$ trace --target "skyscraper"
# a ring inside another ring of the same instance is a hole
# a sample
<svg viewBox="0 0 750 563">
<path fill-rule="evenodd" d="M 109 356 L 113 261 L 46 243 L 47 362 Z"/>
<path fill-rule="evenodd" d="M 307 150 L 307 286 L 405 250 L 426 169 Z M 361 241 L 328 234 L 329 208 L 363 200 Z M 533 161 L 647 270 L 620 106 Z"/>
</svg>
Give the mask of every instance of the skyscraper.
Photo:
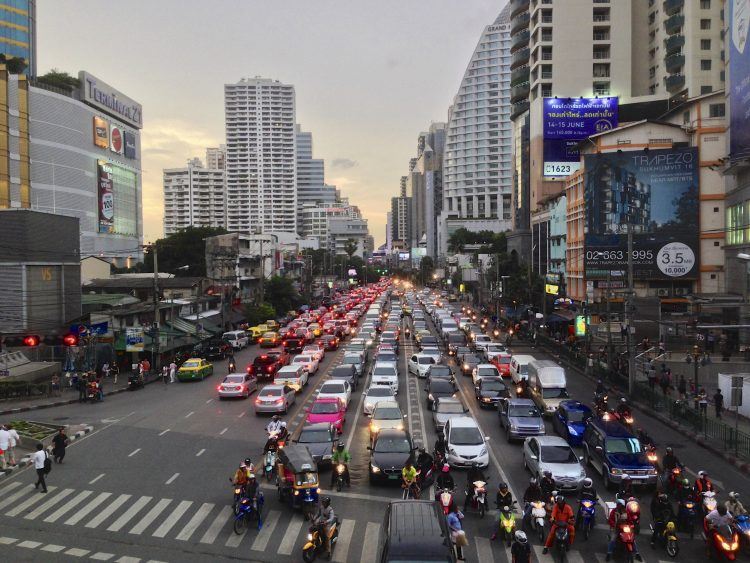
<svg viewBox="0 0 750 563">
<path fill-rule="evenodd" d="M 222 144 L 217 147 L 210 147 L 206 149 L 206 168 L 216 170 L 225 170 L 226 154 L 226 145 Z"/>
<path fill-rule="evenodd" d="M 306 235 L 302 219 L 302 213 L 305 206 L 332 205 L 336 202 L 336 187 L 326 185 L 324 179 L 324 160 L 313 158 L 313 146 L 312 133 L 302 131 L 300 125 L 296 125 L 295 130 L 297 153 L 297 186 L 298 228 L 300 235 Z"/>
<path fill-rule="evenodd" d="M 36 76 L 36 0 L 5 0 L 0 10 L 0 53 L 7 59 L 15 58 L 23 60 L 26 64 L 25 74 Z"/>
<path fill-rule="evenodd" d="M 247 233 L 273 231 L 293 233 L 297 231 L 297 166 L 295 132 L 295 87 L 270 79 L 257 77 L 243 79 L 236 83 L 225 85 L 226 155 L 227 230 Z"/>
<path fill-rule="evenodd" d="M 188 227 L 226 227 L 226 215 L 224 181 L 224 169 L 204 168 L 199 158 L 193 158 L 185 168 L 163 169 L 164 210 L 164 235 L 168 236 Z"/>
</svg>

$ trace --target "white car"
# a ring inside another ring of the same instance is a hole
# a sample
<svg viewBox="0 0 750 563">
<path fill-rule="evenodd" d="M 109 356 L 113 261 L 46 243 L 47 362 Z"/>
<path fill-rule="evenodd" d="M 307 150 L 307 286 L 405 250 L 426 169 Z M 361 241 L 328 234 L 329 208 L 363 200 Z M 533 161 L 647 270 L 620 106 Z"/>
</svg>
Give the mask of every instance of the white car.
<svg viewBox="0 0 750 563">
<path fill-rule="evenodd" d="M 430 356 L 434 359 L 435 363 L 440 363 L 443 357 L 441 351 L 436 347 L 426 347 L 421 350 L 420 354 Z"/>
<path fill-rule="evenodd" d="M 489 377 L 501 377 L 500 373 L 496 366 L 492 364 L 478 364 L 474 369 L 472 373 L 472 381 L 475 388 L 480 378 Z"/>
<path fill-rule="evenodd" d="M 397 394 L 399 385 L 398 380 L 398 370 L 396 364 L 391 362 L 376 362 L 371 373 L 371 386 L 388 386 L 392 389 L 394 394 Z"/>
<path fill-rule="evenodd" d="M 306 370 L 308 374 L 312 375 L 316 373 L 318 369 L 319 365 L 319 360 L 314 356 L 307 354 L 299 354 L 294 357 L 289 365 L 302 365 Z"/>
<path fill-rule="evenodd" d="M 348 406 L 351 399 L 351 388 L 347 380 L 331 380 L 323 383 L 319 389 L 317 396 L 317 398 L 336 398 L 343 402 L 344 405 Z"/>
<path fill-rule="evenodd" d="M 436 363 L 435 358 L 431 355 L 419 353 L 411 356 L 408 361 L 408 372 L 414 374 L 419 378 L 426 378 L 428 368 Z"/>
<path fill-rule="evenodd" d="M 476 350 L 476 351 L 484 353 L 486 350 L 488 345 L 492 344 L 492 340 L 490 336 L 483 334 L 476 334 L 473 339 L 473 344 Z"/>
<path fill-rule="evenodd" d="M 484 346 L 484 355 L 487 361 L 491 363 L 494 358 L 501 355 L 507 354 L 507 348 L 502 344 L 492 342 Z"/>
<path fill-rule="evenodd" d="M 489 456 L 486 442 L 488 439 L 484 435 L 474 419 L 467 416 L 452 417 L 445 423 L 444 430 L 446 445 L 446 461 L 452 467 L 469 467 L 476 464 L 483 468 L 489 466 Z"/>
<path fill-rule="evenodd" d="M 308 345 L 303 348 L 302 353 L 304 355 L 310 355 L 315 357 L 319 362 L 323 360 L 325 353 L 324 348 L 319 347 L 316 345 Z"/>
<path fill-rule="evenodd" d="M 391 386 L 373 386 L 366 391 L 363 403 L 363 414 L 368 415 L 372 414 L 377 404 L 384 401 L 395 401 L 395 395 L 390 387 Z"/>
<path fill-rule="evenodd" d="M 297 392 L 301 391 L 303 387 L 307 385 L 308 379 L 308 371 L 301 365 L 287 365 L 279 369 L 274 378 L 274 386 L 287 385 L 292 388 Z"/>
</svg>

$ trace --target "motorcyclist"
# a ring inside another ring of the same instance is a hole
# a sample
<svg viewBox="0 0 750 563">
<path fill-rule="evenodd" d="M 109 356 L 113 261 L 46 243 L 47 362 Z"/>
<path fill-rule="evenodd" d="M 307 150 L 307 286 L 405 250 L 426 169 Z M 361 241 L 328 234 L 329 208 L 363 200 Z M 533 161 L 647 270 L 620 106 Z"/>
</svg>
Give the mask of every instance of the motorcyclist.
<svg viewBox="0 0 750 563">
<path fill-rule="evenodd" d="M 477 465 L 473 465 L 469 470 L 467 474 L 467 479 L 465 493 L 464 512 L 466 512 L 474 496 L 474 482 L 479 481 L 486 482 L 487 480 L 481 468 Z"/>
<path fill-rule="evenodd" d="M 234 487 L 241 487 L 244 491 L 248 481 L 248 474 L 247 467 L 243 461 L 239 466 L 239 467 L 234 474 L 231 480 Z"/>
<path fill-rule="evenodd" d="M 523 495 L 524 507 L 524 515 L 523 513 L 524 523 L 526 523 L 531 513 L 531 502 L 545 501 L 542 490 L 536 478 L 532 477 L 529 482 L 529 485 Z"/>
<path fill-rule="evenodd" d="M 442 460 L 445 458 L 446 446 L 444 433 L 438 432 L 436 441 L 434 449 L 435 459 L 438 460 L 438 459 Z"/>
<path fill-rule="evenodd" d="M 556 486 L 551 471 L 544 471 L 543 476 L 539 483 L 545 503 L 549 501 L 553 491 L 554 491 Z"/>
<path fill-rule="evenodd" d="M 691 488 L 689 480 L 687 478 L 683 478 L 680 483 L 681 485 L 675 492 L 675 498 L 678 504 L 679 504 L 687 500 L 694 500 L 694 496 L 693 491 Z"/>
<path fill-rule="evenodd" d="M 675 519 L 674 511 L 667 495 L 663 493 L 659 493 L 653 496 L 651 506 L 651 512 L 653 520 L 653 531 L 651 539 L 651 545 L 654 546 L 659 535 L 663 533 L 667 523 Z"/>
<path fill-rule="evenodd" d="M 245 497 L 253 499 L 253 506 L 257 508 L 257 503 L 259 491 L 259 485 L 257 481 L 256 477 L 254 473 L 249 473 L 247 482 L 245 486 Z"/>
<path fill-rule="evenodd" d="M 574 524 L 575 518 L 572 508 L 566 503 L 564 495 L 557 495 L 550 518 L 551 528 L 545 543 L 543 554 L 547 554 L 549 549 L 553 543 L 558 525 L 558 522 L 568 522 L 568 527 L 569 538 L 567 548 L 574 543 L 575 536 L 575 528 Z"/>
<path fill-rule="evenodd" d="M 417 470 L 413 466 L 409 459 L 402 470 L 402 484 L 403 488 L 407 489 L 413 486 L 416 486 Z"/>
<path fill-rule="evenodd" d="M 429 471 L 434 465 L 434 460 L 433 456 L 428 453 L 424 447 L 419 447 L 418 454 L 416 462 L 416 468 L 420 471 L 420 475 L 423 479 Z"/>
<path fill-rule="evenodd" d="M 498 491 L 496 495 L 496 508 L 501 509 L 505 506 L 512 507 L 513 501 L 512 493 L 510 492 L 507 484 L 501 481 L 498 485 Z"/>
<path fill-rule="evenodd" d="M 716 491 L 706 471 L 702 470 L 698 472 L 698 477 L 694 484 L 694 495 L 697 503 L 700 501 L 703 493 L 710 491 Z"/>
<path fill-rule="evenodd" d="M 229 358 L 228 359 L 228 365 L 227 363 L 229 373 L 233 373 L 236 369 L 236 362 L 233 354 L 230 354 Z"/>
<path fill-rule="evenodd" d="M 620 417 L 623 418 L 631 415 L 631 409 L 625 397 L 621 398 L 619 403 L 615 410 L 616 414 Z"/>
<path fill-rule="evenodd" d="M 631 497 L 635 496 L 634 494 L 632 480 L 630 476 L 626 474 L 623 474 L 621 480 L 620 487 L 618 493 L 616 494 L 616 498 L 626 500 Z"/>
<path fill-rule="evenodd" d="M 610 535 L 610 539 L 607 550 L 606 559 L 608 562 L 611 558 L 617 541 L 618 533 L 618 527 L 622 524 L 632 524 L 626 508 L 626 504 L 625 500 L 620 498 L 621 499 L 617 499 L 616 506 L 610 513 L 609 517 Z M 634 537 L 633 544 L 633 549 L 637 560 L 642 561 L 642 558 L 639 553 L 637 548 L 637 544 Z"/>
<path fill-rule="evenodd" d="M 263 454 L 267 453 L 271 449 L 275 449 L 277 446 L 279 441 L 283 441 L 286 437 L 287 433 L 285 422 L 281 421 L 278 415 L 274 415 L 272 419 L 266 427 L 266 431 L 269 435 L 268 439 L 264 447 Z"/>
<path fill-rule="evenodd" d="M 530 554 L 531 550 L 525 531 L 517 530 L 514 535 L 514 539 L 511 550 L 512 563 L 530 563 Z"/>
<path fill-rule="evenodd" d="M 603 396 L 606 392 L 606 390 L 602 380 L 600 379 L 598 380 L 597 381 L 597 385 L 595 391 L 595 395 L 598 396 Z"/>
<path fill-rule="evenodd" d="M 243 463 L 245 464 L 247 474 L 254 473 L 255 467 L 254 469 L 254 465 L 252 462 L 251 458 L 247 457 L 248 458 L 245 458 Z"/>
<path fill-rule="evenodd" d="M 580 494 L 580 499 L 582 500 L 586 499 L 591 500 L 595 502 L 599 499 L 596 491 L 593 485 L 592 479 L 587 477 L 583 480 L 582 487 Z"/>
<path fill-rule="evenodd" d="M 345 483 L 350 487 L 350 481 L 349 464 L 351 460 L 351 456 L 345 448 L 345 443 L 338 443 L 337 447 L 332 456 L 332 466 L 334 469 L 331 473 L 331 488 L 336 481 L 338 473 L 336 469 L 338 464 L 344 464 L 344 470 L 343 474 Z"/>
<path fill-rule="evenodd" d="M 637 436 L 640 442 L 641 446 L 645 447 L 646 446 L 654 446 L 655 444 L 654 440 L 651 437 L 643 428 L 637 428 Z"/>
<path fill-rule="evenodd" d="M 446 489 L 451 491 L 455 489 L 455 485 L 454 480 L 450 472 L 450 468 L 449 464 L 445 463 L 442 467 L 441 473 L 438 476 L 436 480 L 436 499 L 441 489 Z"/>
<path fill-rule="evenodd" d="M 729 496 L 729 500 L 725 501 L 725 506 L 730 513 L 735 517 L 741 515 L 747 515 L 748 513 L 738 498 L 740 497 L 739 493 L 734 492 L 730 492 L 728 496 Z"/>
<path fill-rule="evenodd" d="M 682 468 L 682 465 L 676 455 L 675 455 L 672 447 L 668 446 L 665 450 L 665 454 L 662 459 L 662 464 L 666 476 L 669 476 L 675 468 Z"/>
<path fill-rule="evenodd" d="M 335 523 L 336 519 L 334 511 L 331 505 L 331 498 L 326 496 L 322 498 L 316 514 L 314 518 L 314 522 L 319 528 L 323 538 L 324 546 L 327 557 L 330 559 L 331 555 L 331 548 L 329 535 L 331 526 Z"/>
<path fill-rule="evenodd" d="M 710 512 L 705 519 L 709 531 L 726 525 L 731 525 L 733 522 L 733 517 L 724 505 L 718 505 L 716 509 Z"/>
</svg>

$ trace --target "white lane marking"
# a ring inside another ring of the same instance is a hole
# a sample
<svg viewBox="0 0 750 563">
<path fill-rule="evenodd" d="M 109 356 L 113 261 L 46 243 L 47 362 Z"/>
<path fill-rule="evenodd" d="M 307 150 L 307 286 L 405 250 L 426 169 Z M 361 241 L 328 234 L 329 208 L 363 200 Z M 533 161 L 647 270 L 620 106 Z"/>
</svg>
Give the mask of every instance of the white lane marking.
<svg viewBox="0 0 750 563">
<path fill-rule="evenodd" d="M 106 474 L 104 472 L 93 479 L 88 483 L 89 485 L 93 484 L 103 478 Z"/>
<path fill-rule="evenodd" d="M 225 506 L 220 511 L 207 530 L 199 541 L 200 543 L 209 544 L 213 544 L 222 529 L 232 517 L 233 511 L 231 507 Z"/>
<path fill-rule="evenodd" d="M 90 528 L 96 528 L 109 517 L 125 503 L 130 499 L 132 495 L 126 494 L 121 494 L 120 496 L 107 506 L 95 517 L 85 524 L 85 527 Z"/>
<path fill-rule="evenodd" d="M 142 534 L 148 526 L 152 524 L 155 519 L 161 514 L 172 501 L 172 499 L 161 499 L 129 532 L 129 534 L 138 535 Z"/>
<path fill-rule="evenodd" d="M 209 398 L 206 402 L 206 404 L 207 404 L 211 403 L 214 399 L 212 397 L 210 400 Z"/>
<path fill-rule="evenodd" d="M 245 536 L 249 527 L 249 526 L 243 530 L 241 534 L 236 534 L 232 531 L 230 535 L 225 544 L 226 547 L 236 548 L 239 547 Z M 233 515 L 229 522 L 233 522 Z"/>
<path fill-rule="evenodd" d="M 206 450 L 204 449 L 206 448 L 202 449 L 195 454 L 196 458 L 197 457 L 201 456 Z"/>
<path fill-rule="evenodd" d="M 1 509 L 11 504 L 20 498 L 28 494 L 36 492 L 32 485 L 29 485 L 21 490 L 7 497 L 0 502 L 0 509 Z"/>
<path fill-rule="evenodd" d="M 191 519 L 184 527 L 175 539 L 181 541 L 188 541 L 198 527 L 209 514 L 215 505 L 212 503 L 203 503 L 203 504 L 194 515 Z"/>
<path fill-rule="evenodd" d="M 185 414 L 185 418 L 188 418 L 194 414 L 194 411 L 189 412 L 186 416 Z"/>
<path fill-rule="evenodd" d="M 291 555 L 294 550 L 297 538 L 304 522 L 303 518 L 296 514 L 290 521 L 285 532 L 281 543 L 277 551 L 278 554 L 283 555 Z"/>
<path fill-rule="evenodd" d="M 185 500 L 184 500 L 174 509 L 170 515 L 153 534 L 154 537 L 164 538 L 171 529 L 194 502 Z"/>
<path fill-rule="evenodd" d="M 40 551 L 55 553 L 57 553 L 65 549 L 65 546 L 58 545 L 54 544 L 48 544 L 40 549 Z"/>
<path fill-rule="evenodd" d="M 240 413 L 237 417 L 237 418 L 241 418 L 245 416 L 246 412 L 244 411 Z"/>
<path fill-rule="evenodd" d="M 5 537 L 0 537 L 0 545 L 11 545 L 16 542 L 19 540 L 15 538 Z"/>
<path fill-rule="evenodd" d="M 128 453 L 128 457 L 131 457 L 135 455 L 142 450 L 140 449 L 142 448 L 138 448 L 129 454 Z"/>
<path fill-rule="evenodd" d="M 340 526 L 338 539 L 333 550 L 333 561 L 344 563 L 348 560 L 348 553 L 356 521 L 353 520 L 343 519 Z"/>
<path fill-rule="evenodd" d="M 43 543 L 39 542 L 27 540 L 17 544 L 16 547 L 21 547 L 25 548 L 34 549 L 42 544 Z"/>
<path fill-rule="evenodd" d="M 169 432 L 170 432 L 171 429 L 167 428 L 169 429 L 166 429 L 160 433 L 159 432 L 158 436 L 162 436 Z"/>
<path fill-rule="evenodd" d="M 123 556 L 116 560 L 116 563 L 140 563 L 141 559 L 141 558 L 132 557 L 128 556 Z"/>
<path fill-rule="evenodd" d="M 366 528 L 363 545 L 368 547 L 368 549 L 364 549 L 361 556 L 361 563 L 376 563 L 376 549 L 372 546 L 377 546 L 378 544 L 381 526 L 379 523 L 373 522 L 368 522 Z"/>
<path fill-rule="evenodd" d="M 75 491 L 72 489 L 64 489 L 53 496 L 44 503 L 23 517 L 28 520 L 33 520 L 63 500 Z"/>
<path fill-rule="evenodd" d="M 61 516 L 75 507 L 93 493 L 92 491 L 84 490 L 67 502 L 46 518 L 45 517 L 44 522 L 52 523 L 57 521 Z"/>
<path fill-rule="evenodd" d="M 72 517 L 65 521 L 64 524 L 69 525 L 74 525 L 84 518 L 113 494 L 109 492 L 100 493 L 100 494 L 79 511 L 75 513 Z"/>
<path fill-rule="evenodd" d="M 168 485 L 175 481 L 180 474 L 181 473 L 175 473 L 167 480 L 165 484 Z"/>
<path fill-rule="evenodd" d="M 71 548 L 64 553 L 68 555 L 75 557 L 82 557 L 90 553 L 90 550 L 81 549 L 79 548 Z"/>
<path fill-rule="evenodd" d="M 228 430 L 230 428 L 225 428 L 218 434 L 221 435 L 225 434 Z"/>
<path fill-rule="evenodd" d="M 272 510 L 264 522 L 262 528 L 258 533 L 255 540 L 250 548 L 255 551 L 265 551 L 269 541 L 278 523 L 280 515 L 280 511 Z"/>
<path fill-rule="evenodd" d="M 130 520 L 152 500 L 152 496 L 141 496 L 132 506 L 107 528 L 107 531 L 119 532 Z"/>
<path fill-rule="evenodd" d="M 584 560 L 580 552 L 576 551 L 569 551 L 568 554 L 567 558 L 570 563 L 583 563 Z"/>
<path fill-rule="evenodd" d="M 480 563 L 494 563 L 494 558 L 492 552 L 491 544 L 489 539 L 484 537 L 476 536 L 475 539 L 475 544 L 477 556 L 477 561 Z M 508 559 L 509 561 L 512 559 Z"/>
<path fill-rule="evenodd" d="M 114 557 L 116 555 L 114 554 L 103 552 L 98 552 L 90 556 L 90 560 L 91 559 L 99 561 L 107 561 Z"/>
<path fill-rule="evenodd" d="M 14 517 L 18 515 L 28 508 L 37 503 L 48 498 L 47 496 L 42 494 L 35 491 L 36 494 L 32 495 L 31 497 L 15 507 L 6 513 L 7 516 L 12 516 Z M 50 486 L 48 489 L 49 493 L 57 488 Z"/>
</svg>

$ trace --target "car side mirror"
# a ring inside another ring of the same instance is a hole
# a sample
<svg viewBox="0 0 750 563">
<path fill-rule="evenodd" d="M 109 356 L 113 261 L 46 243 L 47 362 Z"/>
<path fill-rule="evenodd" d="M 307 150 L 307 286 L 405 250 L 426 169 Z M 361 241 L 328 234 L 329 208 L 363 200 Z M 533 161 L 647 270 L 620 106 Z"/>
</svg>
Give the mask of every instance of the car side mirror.
<svg viewBox="0 0 750 563">
<path fill-rule="evenodd" d="M 530 455 L 530 459 L 531 459 L 535 461 L 538 459 L 538 456 L 537 456 L 533 454 Z"/>
<path fill-rule="evenodd" d="M 580 462 L 583 462 L 584 461 L 584 457 L 583 456 L 579 456 L 578 458 Z"/>
<path fill-rule="evenodd" d="M 365 448 L 369 451 L 372 451 L 372 447 L 371 446 L 367 446 L 367 448 Z"/>
<path fill-rule="evenodd" d="M 602 446 L 596 446 L 595 449 L 598 452 L 602 452 L 603 450 Z"/>
</svg>

